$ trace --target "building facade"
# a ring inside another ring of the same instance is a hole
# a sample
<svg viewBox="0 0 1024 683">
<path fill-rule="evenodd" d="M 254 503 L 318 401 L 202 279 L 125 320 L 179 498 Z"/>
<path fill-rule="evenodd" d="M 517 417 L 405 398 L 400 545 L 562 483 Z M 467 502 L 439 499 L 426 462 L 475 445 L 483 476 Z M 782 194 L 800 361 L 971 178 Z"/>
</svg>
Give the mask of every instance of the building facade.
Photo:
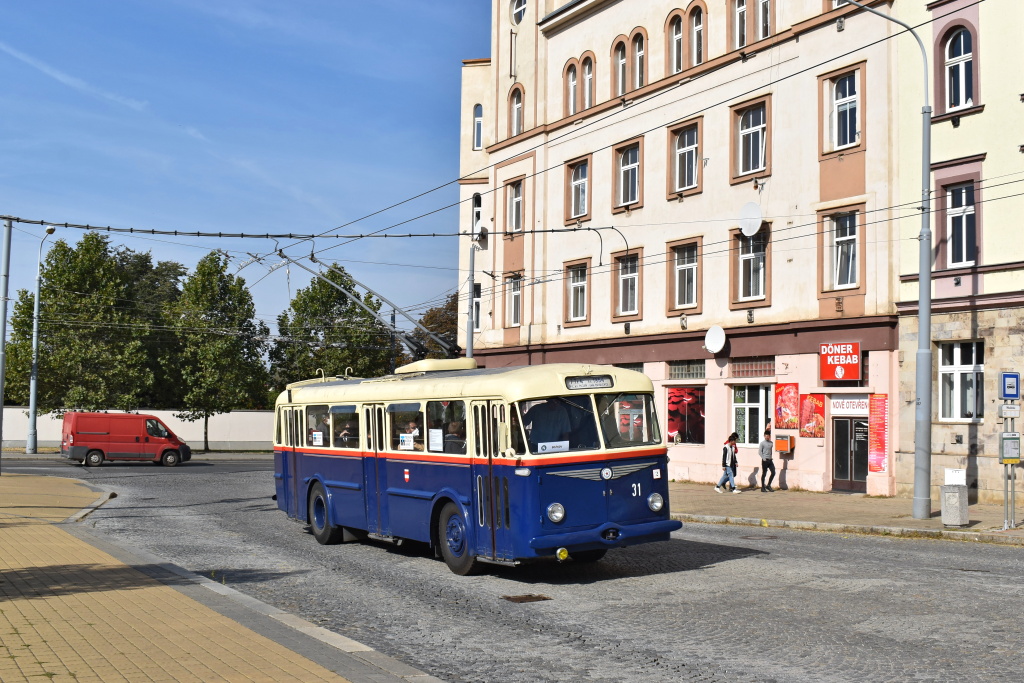
<svg viewBox="0 0 1024 683">
<path fill-rule="evenodd" d="M 793 489 L 862 491 L 893 496 L 910 485 L 903 445 L 913 438 L 913 419 L 906 423 L 907 344 L 913 269 L 904 260 L 915 198 L 914 172 L 901 172 L 897 157 L 911 153 L 913 122 L 893 113 L 907 103 L 909 37 L 897 38 L 898 27 L 839 0 L 644 0 L 494 0 L 490 59 L 467 60 L 463 69 L 461 161 L 461 269 L 468 270 L 470 248 L 475 248 L 473 355 L 485 367 L 566 361 L 620 364 L 645 371 L 656 383 L 674 478 L 711 482 L 719 478 L 721 445 L 731 431 L 740 433 L 740 481 L 753 484 L 759 467 L 757 444 L 769 424 L 774 437 L 792 437 L 793 449 L 781 457 L 780 482 Z M 909 4 L 926 13 L 921 2 L 873 3 L 884 13 Z"/>
</svg>

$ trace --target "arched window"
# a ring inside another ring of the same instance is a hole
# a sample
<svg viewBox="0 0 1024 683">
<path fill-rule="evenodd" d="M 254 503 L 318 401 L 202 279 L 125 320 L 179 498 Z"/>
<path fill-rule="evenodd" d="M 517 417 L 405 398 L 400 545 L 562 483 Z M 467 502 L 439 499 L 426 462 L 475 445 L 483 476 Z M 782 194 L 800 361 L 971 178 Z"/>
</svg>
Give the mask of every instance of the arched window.
<svg viewBox="0 0 1024 683">
<path fill-rule="evenodd" d="M 482 149 L 482 138 L 483 112 L 482 105 L 478 104 L 474 106 L 473 113 L 473 140 L 472 149 L 477 150 Z"/>
<path fill-rule="evenodd" d="M 523 97 L 522 90 L 517 86 L 512 92 L 510 99 L 509 124 L 510 136 L 515 136 L 521 134 L 524 128 L 523 119 Z"/>
<path fill-rule="evenodd" d="M 683 54 L 682 17 L 676 16 L 670 23 L 669 35 L 670 53 L 670 67 L 671 73 L 676 74 L 681 72 L 683 68 Z"/>
<path fill-rule="evenodd" d="M 583 60 L 583 109 L 589 109 L 593 104 L 593 84 L 594 80 L 593 67 L 593 60 L 588 57 Z"/>
<path fill-rule="evenodd" d="M 644 40 L 644 36 L 638 34 L 633 39 L 633 83 L 634 89 L 638 89 L 644 86 L 645 82 Z"/>
<path fill-rule="evenodd" d="M 692 12 L 690 22 L 691 44 L 691 54 L 692 66 L 702 64 L 704 60 L 704 34 L 703 13 L 702 9 L 698 7 Z"/>
<path fill-rule="evenodd" d="M 471 209 L 471 233 L 475 239 L 479 236 L 482 226 L 482 198 L 479 193 L 475 193 L 472 198 Z"/>
<path fill-rule="evenodd" d="M 527 0 L 512 0 L 510 7 L 510 11 L 512 23 L 516 25 L 520 24 L 525 15 L 527 4 Z"/>
<path fill-rule="evenodd" d="M 974 105 L 973 49 L 971 33 L 964 27 L 952 33 L 945 46 L 946 96 L 946 103 L 947 111 Z"/>
<path fill-rule="evenodd" d="M 616 45 L 614 52 L 615 95 L 620 96 L 625 95 L 627 78 L 627 63 L 626 48 L 624 43 L 621 42 Z"/>
<path fill-rule="evenodd" d="M 566 79 L 567 115 L 574 115 L 577 111 L 577 71 L 575 65 L 570 65 L 567 71 Z"/>
</svg>

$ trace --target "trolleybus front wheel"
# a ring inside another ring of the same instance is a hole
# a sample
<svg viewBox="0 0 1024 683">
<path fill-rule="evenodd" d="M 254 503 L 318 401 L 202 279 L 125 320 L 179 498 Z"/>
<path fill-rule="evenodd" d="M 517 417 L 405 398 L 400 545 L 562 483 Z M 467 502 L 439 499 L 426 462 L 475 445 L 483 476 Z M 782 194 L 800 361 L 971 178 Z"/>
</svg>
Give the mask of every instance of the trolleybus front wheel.
<svg viewBox="0 0 1024 683">
<path fill-rule="evenodd" d="M 449 502 L 442 509 L 438 523 L 438 539 L 443 557 L 450 570 L 458 575 L 464 576 L 473 573 L 476 568 L 475 558 L 471 553 L 465 520 L 459 508 L 455 503 Z"/>
<path fill-rule="evenodd" d="M 597 562 L 603 558 L 607 552 L 607 549 L 596 549 L 592 550 L 578 551 L 570 553 L 570 557 L 576 562 L 587 563 Z"/>
<path fill-rule="evenodd" d="M 317 481 L 311 489 L 308 506 L 308 516 L 311 529 L 314 536 L 319 543 L 324 545 L 337 544 L 342 540 L 343 528 L 333 525 L 330 521 L 328 511 L 328 504 L 322 484 Z"/>
</svg>

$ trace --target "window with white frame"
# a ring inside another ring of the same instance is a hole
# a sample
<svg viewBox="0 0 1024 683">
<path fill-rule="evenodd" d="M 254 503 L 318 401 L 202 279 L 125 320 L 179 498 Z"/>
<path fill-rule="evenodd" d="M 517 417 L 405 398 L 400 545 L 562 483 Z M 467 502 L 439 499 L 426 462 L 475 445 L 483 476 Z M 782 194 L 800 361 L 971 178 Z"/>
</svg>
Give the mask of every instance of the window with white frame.
<svg viewBox="0 0 1024 683">
<path fill-rule="evenodd" d="M 736 237 L 739 241 L 738 267 L 739 281 L 739 300 L 753 300 L 765 298 L 765 284 L 766 274 L 765 267 L 767 243 L 767 234 L 763 227 L 758 233 L 751 237 L 747 237 L 741 234 Z"/>
<path fill-rule="evenodd" d="M 770 414 L 768 408 L 768 398 L 770 394 L 770 385 L 738 385 L 733 387 L 733 431 L 739 435 L 738 445 L 755 446 L 759 444 Z"/>
<path fill-rule="evenodd" d="M 734 47 L 737 49 L 744 47 L 746 43 L 746 0 L 734 0 Z"/>
<path fill-rule="evenodd" d="M 677 74 L 681 72 L 683 68 L 683 25 L 682 18 L 678 16 L 670 22 L 670 48 L 671 70 L 672 74 Z"/>
<path fill-rule="evenodd" d="M 940 419 L 954 421 L 982 421 L 984 414 L 984 342 L 959 342 L 939 344 Z"/>
<path fill-rule="evenodd" d="M 675 146 L 675 190 L 679 192 L 697 187 L 698 181 L 698 169 L 699 157 L 697 124 L 681 129 L 676 137 Z"/>
<path fill-rule="evenodd" d="M 633 144 L 619 152 L 619 206 L 626 206 L 637 202 L 639 197 L 639 144 Z"/>
<path fill-rule="evenodd" d="M 946 94 L 946 104 L 947 110 L 951 110 L 973 106 L 973 59 L 972 34 L 966 29 L 962 28 L 954 33 L 947 42 L 945 48 Z"/>
<path fill-rule="evenodd" d="M 587 266 L 582 264 L 569 267 L 568 272 L 569 305 L 568 316 L 570 321 L 581 321 L 586 319 L 587 315 Z"/>
<path fill-rule="evenodd" d="M 948 267 L 963 267 L 975 265 L 977 258 L 976 218 L 975 207 L 975 190 L 973 182 L 946 188 L 946 212 L 948 251 Z"/>
<path fill-rule="evenodd" d="M 634 89 L 638 89 L 644 86 L 644 39 L 642 35 L 637 35 L 633 40 L 633 56 L 634 60 L 633 69 L 634 72 L 633 77 Z"/>
<path fill-rule="evenodd" d="M 518 275 L 506 278 L 507 318 L 509 327 L 516 327 L 521 325 L 522 300 L 522 277 Z"/>
<path fill-rule="evenodd" d="M 697 302 L 698 251 L 697 243 L 678 246 L 673 249 L 673 254 L 675 277 L 674 287 L 675 292 L 674 308 L 681 308 L 695 306 Z"/>
<path fill-rule="evenodd" d="M 575 218 L 585 216 L 588 212 L 588 165 L 587 161 L 582 161 L 572 165 L 571 182 L 571 210 L 570 217 Z"/>
<path fill-rule="evenodd" d="M 574 115 L 577 111 L 577 73 L 575 65 L 571 65 L 567 71 L 567 111 L 568 115 Z"/>
<path fill-rule="evenodd" d="M 480 234 L 480 230 L 482 227 L 482 196 L 478 193 L 474 193 L 471 204 L 471 235 L 476 236 Z"/>
<path fill-rule="evenodd" d="M 634 315 L 638 313 L 638 297 L 639 257 L 635 255 L 628 255 L 617 259 L 618 281 L 617 304 L 616 315 Z"/>
<path fill-rule="evenodd" d="M 523 104 L 522 91 L 517 88 L 513 92 L 511 97 L 510 116 L 510 127 L 512 136 L 518 135 L 523 132 Z"/>
<path fill-rule="evenodd" d="M 691 15 L 690 27 L 691 37 L 692 65 L 695 66 L 703 63 L 704 59 L 704 48 L 703 13 L 700 8 L 696 8 Z"/>
<path fill-rule="evenodd" d="M 760 41 L 770 36 L 771 30 L 771 0 L 757 0 L 758 14 L 758 29 L 757 36 Z"/>
<path fill-rule="evenodd" d="M 832 284 L 834 289 L 853 288 L 857 287 L 858 272 L 857 235 L 856 213 L 852 212 L 833 215 L 830 219 L 831 261 Z"/>
<path fill-rule="evenodd" d="M 478 150 L 482 148 L 482 140 L 483 112 L 482 105 L 478 104 L 474 106 L 473 115 L 473 149 Z"/>
<path fill-rule="evenodd" d="M 510 6 L 511 19 L 513 24 L 517 25 L 521 23 L 525 15 L 527 4 L 527 0 L 512 0 Z"/>
<path fill-rule="evenodd" d="M 473 314 L 474 318 L 473 323 L 473 327 L 474 331 L 481 331 L 481 319 L 482 284 L 478 283 L 474 283 L 473 302 Z"/>
<path fill-rule="evenodd" d="M 511 232 L 520 232 L 523 226 L 522 205 L 522 197 L 523 181 L 517 181 L 507 185 L 508 216 L 507 225 L 507 230 Z"/>
<path fill-rule="evenodd" d="M 583 109 L 589 109 L 593 104 L 593 64 L 592 59 L 588 58 L 583 61 Z"/>
<path fill-rule="evenodd" d="M 764 102 L 750 107 L 743 111 L 740 117 L 739 132 L 739 171 L 741 175 L 766 169 L 766 139 L 767 127 L 766 106 Z"/>
<path fill-rule="evenodd" d="M 832 89 L 831 133 L 832 143 L 832 149 L 840 149 L 857 144 L 859 136 L 858 101 L 856 73 L 849 73 L 835 79 Z"/>
<path fill-rule="evenodd" d="M 627 78 L 627 68 L 626 49 L 625 44 L 620 42 L 615 49 L 616 95 L 621 96 L 625 94 Z"/>
</svg>

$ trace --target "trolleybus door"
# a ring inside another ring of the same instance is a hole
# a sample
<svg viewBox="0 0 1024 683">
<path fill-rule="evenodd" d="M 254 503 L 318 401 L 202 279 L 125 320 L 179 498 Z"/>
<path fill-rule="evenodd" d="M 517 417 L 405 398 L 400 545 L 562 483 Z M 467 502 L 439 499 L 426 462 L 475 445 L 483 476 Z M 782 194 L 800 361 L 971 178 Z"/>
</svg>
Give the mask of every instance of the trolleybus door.
<svg viewBox="0 0 1024 683">
<path fill-rule="evenodd" d="M 301 408 L 284 408 L 284 413 L 287 431 L 282 463 L 283 489 L 285 495 L 284 508 L 289 516 L 301 518 L 298 508 L 299 504 L 297 466 L 298 455 L 296 451 L 296 446 L 303 443 L 302 438 L 303 432 L 303 412 Z"/>
<path fill-rule="evenodd" d="M 495 560 L 512 559 L 512 546 L 509 526 L 511 519 L 511 503 L 509 499 L 509 468 L 502 465 L 500 445 L 501 425 L 506 422 L 508 408 L 504 403 L 487 401 L 472 401 L 474 455 L 473 459 L 474 505 L 475 525 L 477 529 L 476 540 L 478 555 Z"/>
<path fill-rule="evenodd" d="M 389 535 L 386 492 L 387 492 L 385 426 L 385 413 L 383 405 L 375 404 L 364 407 L 366 443 L 364 458 L 364 481 L 367 529 L 371 533 L 382 535 Z"/>
</svg>

